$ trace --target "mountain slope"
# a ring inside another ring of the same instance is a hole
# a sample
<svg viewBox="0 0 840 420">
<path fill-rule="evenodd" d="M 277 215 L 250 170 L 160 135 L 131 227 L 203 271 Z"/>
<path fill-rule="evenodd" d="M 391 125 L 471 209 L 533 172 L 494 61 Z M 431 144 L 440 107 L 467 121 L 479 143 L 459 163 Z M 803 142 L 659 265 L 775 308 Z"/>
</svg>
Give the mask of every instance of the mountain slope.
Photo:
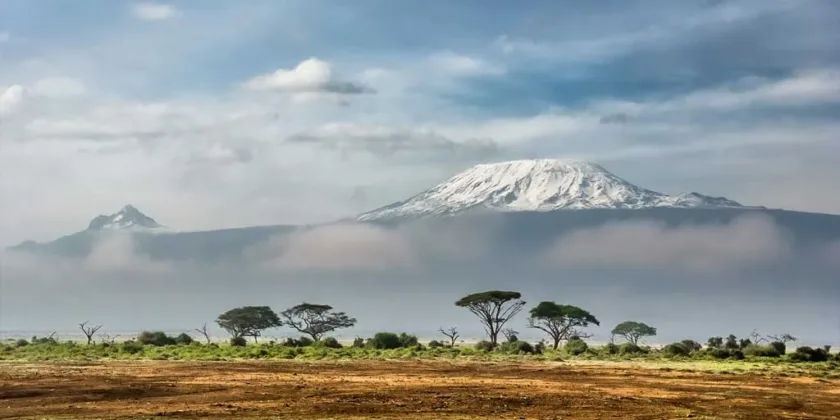
<svg viewBox="0 0 840 420">
<path fill-rule="evenodd" d="M 428 190 L 408 199 L 360 215 L 357 220 L 366 221 L 395 218 L 412 218 L 453 214 L 469 211 L 483 210 L 506 211 L 541 211 L 596 209 L 638 209 L 664 207 L 681 208 L 737 208 L 743 206 L 735 201 L 693 193 L 671 196 L 642 188 L 625 181 L 597 164 L 579 161 L 546 159 L 511 161 L 477 165 Z"/>
</svg>

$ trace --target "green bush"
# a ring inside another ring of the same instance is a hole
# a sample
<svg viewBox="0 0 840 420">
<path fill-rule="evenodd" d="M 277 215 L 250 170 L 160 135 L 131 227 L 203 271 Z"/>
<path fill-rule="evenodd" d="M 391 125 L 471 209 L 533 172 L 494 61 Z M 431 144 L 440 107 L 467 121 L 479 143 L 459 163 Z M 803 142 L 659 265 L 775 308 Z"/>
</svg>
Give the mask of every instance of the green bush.
<svg viewBox="0 0 840 420">
<path fill-rule="evenodd" d="M 747 356 L 756 357 L 771 357 L 776 358 L 781 356 L 781 353 L 777 349 L 777 348 L 771 345 L 760 345 L 750 344 L 743 349 L 743 353 Z"/>
<path fill-rule="evenodd" d="M 44 337 L 38 338 L 40 337 L 33 336 L 31 340 L 31 344 L 48 345 L 58 344 L 58 341 L 52 337 Z"/>
<path fill-rule="evenodd" d="M 343 347 L 338 341 L 336 338 L 332 337 L 327 337 L 319 342 L 318 345 L 321 347 L 336 349 L 339 349 Z"/>
<path fill-rule="evenodd" d="M 566 342 L 563 349 L 566 353 L 570 355 L 577 356 L 585 353 L 588 349 L 587 343 L 580 339 L 571 339 Z"/>
<path fill-rule="evenodd" d="M 352 348 L 364 348 L 366 343 L 365 339 L 361 337 L 356 337 L 353 342 Z"/>
<path fill-rule="evenodd" d="M 181 333 L 176 337 L 174 338 L 175 344 L 182 345 L 189 345 L 193 343 L 194 339 L 189 335 L 185 333 Z"/>
<path fill-rule="evenodd" d="M 436 340 L 433 340 L 428 343 L 428 346 L 430 349 L 439 348 L 445 347 L 446 346 L 442 343 Z"/>
<path fill-rule="evenodd" d="M 144 345 L 138 342 L 131 340 L 119 343 L 119 348 L 121 352 L 129 354 L 136 354 L 144 350 Z"/>
<path fill-rule="evenodd" d="M 230 345 L 236 347 L 245 347 L 247 344 L 246 338 L 240 336 L 238 337 L 234 337 L 230 339 Z"/>
<path fill-rule="evenodd" d="M 413 347 L 418 345 L 418 338 L 414 335 L 410 335 L 406 333 L 401 333 L 399 336 L 400 347 L 405 348 Z"/>
<path fill-rule="evenodd" d="M 25 339 L 20 339 L 15 342 L 15 347 L 19 347 L 17 348 L 28 346 L 29 344 L 29 342 Z"/>
<path fill-rule="evenodd" d="M 702 345 L 694 340 L 687 339 L 680 342 L 683 345 L 692 353 L 696 352 L 702 349 Z"/>
<path fill-rule="evenodd" d="M 546 351 L 547 346 L 544 340 L 539 341 L 534 347 L 534 354 L 542 354 Z"/>
<path fill-rule="evenodd" d="M 295 348 L 304 347 L 308 347 L 312 346 L 315 342 L 309 337 L 302 336 L 296 339 L 294 338 L 287 338 L 283 344 L 284 346 L 291 347 L 297 347 Z"/>
<path fill-rule="evenodd" d="M 627 342 L 629 343 L 623 343 L 618 346 L 618 355 L 632 355 L 645 354 L 649 352 L 642 348 L 637 345 Z"/>
<path fill-rule="evenodd" d="M 803 362 L 821 362 L 828 361 L 830 357 L 829 353 L 823 348 L 819 348 L 815 349 L 810 347 L 805 346 L 797 348 L 795 352 L 789 356 L 790 360 L 794 361 Z"/>
<path fill-rule="evenodd" d="M 716 359 L 726 359 L 730 357 L 730 351 L 726 349 L 722 348 L 711 348 L 707 349 L 706 354 Z"/>
<path fill-rule="evenodd" d="M 746 357 L 743 351 L 739 349 L 737 349 L 735 350 L 730 351 L 730 358 L 732 358 L 738 360 L 742 360 Z"/>
<path fill-rule="evenodd" d="M 533 354 L 534 350 L 533 346 L 529 343 L 524 341 L 510 341 L 502 344 L 499 348 L 500 352 L 511 354 Z"/>
<path fill-rule="evenodd" d="M 782 355 L 786 354 L 786 345 L 784 342 L 776 341 L 775 342 L 771 342 L 769 345 L 773 347 L 780 355 Z"/>
<path fill-rule="evenodd" d="M 609 343 L 607 344 L 601 348 L 601 352 L 606 354 L 609 355 L 614 355 L 618 354 L 619 350 L 619 346 L 613 343 Z"/>
<path fill-rule="evenodd" d="M 491 342 L 486 340 L 482 340 L 482 341 L 477 342 L 474 346 L 475 349 L 481 351 L 490 352 L 494 350 L 494 346 Z"/>
<path fill-rule="evenodd" d="M 160 346 L 172 345 L 176 344 L 175 339 L 167 335 L 161 331 L 149 332 L 151 331 L 144 331 L 137 335 L 136 341 L 141 344 L 145 345 Z"/>
<path fill-rule="evenodd" d="M 677 342 L 666 345 L 663 349 L 663 353 L 668 356 L 689 356 L 693 350 L 683 342 Z"/>
<path fill-rule="evenodd" d="M 372 346 L 376 349 L 396 349 L 401 347 L 400 336 L 394 333 L 384 332 L 380 332 L 375 334 L 371 341 Z"/>
</svg>

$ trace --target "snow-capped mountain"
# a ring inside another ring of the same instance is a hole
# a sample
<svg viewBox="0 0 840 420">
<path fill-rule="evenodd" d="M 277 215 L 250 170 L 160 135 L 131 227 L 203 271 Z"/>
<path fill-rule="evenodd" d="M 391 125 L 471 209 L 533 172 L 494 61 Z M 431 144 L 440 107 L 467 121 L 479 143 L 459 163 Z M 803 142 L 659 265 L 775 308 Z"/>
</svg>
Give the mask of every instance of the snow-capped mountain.
<svg viewBox="0 0 840 420">
<path fill-rule="evenodd" d="M 671 196 L 639 187 L 620 178 L 595 163 L 570 160 L 540 159 L 536 160 L 521 160 L 477 165 L 432 188 L 404 201 L 392 204 L 360 215 L 357 220 L 366 221 L 397 218 L 413 218 L 461 213 L 466 211 L 487 210 L 511 212 L 598 209 L 639 209 L 663 207 L 676 208 L 723 208 L 744 207 L 737 202 L 720 197 L 711 197 L 696 193 L 688 193 Z"/>
<path fill-rule="evenodd" d="M 144 214 L 135 207 L 129 204 L 125 206 L 117 212 L 109 215 L 100 215 L 91 220 L 86 231 L 158 231 L 168 229 Z"/>
</svg>

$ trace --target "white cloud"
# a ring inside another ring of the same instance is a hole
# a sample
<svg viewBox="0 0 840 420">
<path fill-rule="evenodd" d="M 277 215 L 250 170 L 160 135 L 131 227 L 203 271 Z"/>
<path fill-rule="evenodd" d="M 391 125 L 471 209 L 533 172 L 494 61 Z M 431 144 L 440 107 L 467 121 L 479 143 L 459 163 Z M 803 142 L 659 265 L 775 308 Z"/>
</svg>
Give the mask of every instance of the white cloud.
<svg viewBox="0 0 840 420">
<path fill-rule="evenodd" d="M 497 65 L 493 65 L 483 60 L 466 55 L 454 53 L 450 51 L 433 54 L 430 59 L 433 65 L 448 73 L 458 76 L 495 75 L 503 74 L 506 70 L 501 66 Z"/>
<path fill-rule="evenodd" d="M 158 3 L 144 2 L 132 4 L 132 14 L 139 19 L 148 20 L 165 20 L 174 18 L 180 15 L 180 11 L 172 5 Z"/>
<path fill-rule="evenodd" d="M 555 244 L 543 257 L 545 263 L 552 266 L 569 267 L 597 267 L 602 268 L 615 267 L 652 268 L 675 267 L 702 270 L 714 270 L 747 264 L 759 264 L 783 259 L 790 255 L 792 245 L 786 233 L 770 219 L 763 216 L 743 216 L 727 224 L 716 226 L 686 226 L 670 227 L 658 222 L 622 222 L 595 228 L 580 230 L 560 237 Z"/>
<path fill-rule="evenodd" d="M 377 270 L 397 268 L 411 268 L 417 265 L 416 251 L 406 237 L 395 231 L 367 225 L 345 224 L 321 227 L 275 238 L 267 244 L 248 251 L 252 257 L 258 259 L 263 267 L 281 270 Z"/>
<path fill-rule="evenodd" d="M 20 106 L 24 99 L 25 89 L 22 85 L 12 85 L 4 90 L 0 96 L 0 117 L 4 117 L 12 114 Z"/>
<path fill-rule="evenodd" d="M 353 94 L 368 93 L 372 90 L 360 84 L 339 80 L 334 73 L 330 63 L 313 57 L 302 61 L 294 69 L 279 69 L 270 74 L 258 76 L 244 83 L 246 89 L 261 91 L 280 91 L 300 93 L 313 92 L 326 92 L 338 94 Z"/>
<path fill-rule="evenodd" d="M 32 87 L 33 94 L 48 97 L 67 97 L 85 94 L 87 90 L 83 83 L 75 79 L 67 77 L 52 77 L 42 79 L 36 82 Z"/>
<path fill-rule="evenodd" d="M 233 147 L 228 147 L 218 143 L 215 143 L 208 149 L 195 152 L 189 158 L 189 163 L 207 163 L 218 164 L 247 163 L 253 159 L 253 155 L 251 151 L 245 148 Z"/>
</svg>

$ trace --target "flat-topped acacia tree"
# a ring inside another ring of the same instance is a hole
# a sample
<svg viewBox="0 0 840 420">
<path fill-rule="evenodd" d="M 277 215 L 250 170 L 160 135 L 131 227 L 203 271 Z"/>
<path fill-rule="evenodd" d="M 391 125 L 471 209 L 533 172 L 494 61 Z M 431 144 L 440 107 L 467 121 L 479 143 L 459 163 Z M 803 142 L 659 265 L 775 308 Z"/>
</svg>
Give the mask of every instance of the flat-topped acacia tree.
<svg viewBox="0 0 840 420">
<path fill-rule="evenodd" d="M 280 315 L 284 318 L 284 324 L 304 334 L 309 335 L 315 342 L 319 341 L 326 334 L 339 329 L 353 327 L 357 320 L 348 316 L 343 312 L 334 312 L 330 305 L 304 303 L 305 302 L 283 311 Z"/>
<path fill-rule="evenodd" d="M 541 330 L 549 334 L 553 341 L 553 348 L 557 349 L 561 340 L 569 340 L 570 337 L 581 334 L 581 328 L 587 327 L 591 324 L 600 325 L 598 320 L 592 314 L 585 310 L 575 306 L 569 305 L 559 305 L 553 302 L 544 301 L 531 309 L 527 327 Z"/>
<path fill-rule="evenodd" d="M 246 306 L 230 310 L 218 316 L 216 323 L 231 335 L 233 339 L 245 337 L 253 337 L 255 342 L 263 330 L 278 327 L 282 325 L 276 313 L 267 306 Z"/>
<path fill-rule="evenodd" d="M 657 329 L 641 322 L 633 321 L 626 321 L 617 325 L 611 332 L 611 334 L 623 337 L 626 341 L 631 343 L 634 345 L 638 345 L 639 340 L 643 337 L 655 336 L 657 333 Z"/>
<path fill-rule="evenodd" d="M 495 348 L 498 343 L 498 336 L 505 324 L 517 314 L 519 313 L 526 302 L 522 300 L 519 292 L 494 290 L 471 294 L 463 297 L 454 304 L 460 307 L 465 307 L 478 317 L 490 339 L 491 344 Z"/>
</svg>

